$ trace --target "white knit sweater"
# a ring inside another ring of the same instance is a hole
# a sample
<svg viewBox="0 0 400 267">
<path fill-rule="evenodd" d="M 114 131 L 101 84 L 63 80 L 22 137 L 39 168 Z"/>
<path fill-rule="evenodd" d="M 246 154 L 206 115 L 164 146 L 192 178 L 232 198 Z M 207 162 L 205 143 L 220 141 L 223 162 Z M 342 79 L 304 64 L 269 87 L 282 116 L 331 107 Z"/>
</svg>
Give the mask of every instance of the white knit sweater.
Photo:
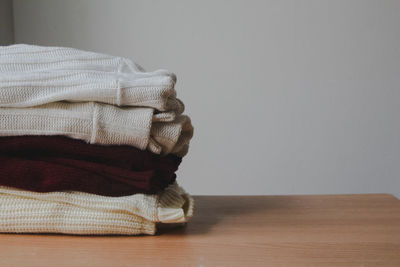
<svg viewBox="0 0 400 267">
<path fill-rule="evenodd" d="M 17 44 L 8 46 L 0 46 L 0 72 L 30 72 L 47 71 L 53 69 L 59 69 L 92 70 L 110 72 L 117 72 L 128 73 L 137 72 L 142 75 L 151 75 L 155 73 L 161 73 L 168 75 L 175 76 L 166 70 L 158 70 L 153 73 L 146 73 L 141 66 L 128 59 L 94 52 L 78 50 L 74 48 L 60 47 L 40 46 L 24 44 Z"/>
<path fill-rule="evenodd" d="M 43 135 L 62 135 L 81 140 L 94 144 L 115 145 L 130 145 L 143 150 L 147 149 L 153 153 L 164 154 L 172 153 L 182 157 L 187 153 L 190 140 L 193 134 L 193 129 L 189 117 L 182 115 L 177 115 L 173 112 L 153 114 L 153 108 L 140 108 L 136 107 L 124 108 L 92 102 L 80 103 L 57 102 L 30 108 L 0 108 L 0 136 Z"/>
<path fill-rule="evenodd" d="M 159 70 L 152 72 L 146 72 L 138 65 L 129 59 L 79 50 L 71 48 L 55 47 L 46 47 L 27 45 L 0 46 L 0 107 L 29 107 L 53 102 L 62 101 L 80 102 L 93 101 L 122 106 L 139 106 L 152 107 L 161 111 L 174 111 L 180 115 L 185 108 L 182 102 L 176 98 L 176 92 L 174 88 L 176 77 L 173 73 L 163 70 Z"/>
<path fill-rule="evenodd" d="M 138 194 L 121 197 L 108 197 L 80 192 L 62 192 L 38 193 L 0 186 L 0 232 L 17 233 L 55 233 L 78 234 L 125 234 L 129 235 L 144 234 L 154 234 L 156 230 L 156 223 L 184 223 L 193 216 L 193 200 L 186 192 L 175 183 L 171 185 L 161 192 L 155 195 Z"/>
</svg>

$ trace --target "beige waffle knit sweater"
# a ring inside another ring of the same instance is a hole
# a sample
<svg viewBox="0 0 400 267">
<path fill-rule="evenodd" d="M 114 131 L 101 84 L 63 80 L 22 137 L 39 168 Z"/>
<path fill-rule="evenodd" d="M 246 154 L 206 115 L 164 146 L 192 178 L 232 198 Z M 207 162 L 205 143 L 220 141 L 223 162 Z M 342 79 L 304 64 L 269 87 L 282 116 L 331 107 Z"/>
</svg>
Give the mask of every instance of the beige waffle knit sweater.
<svg viewBox="0 0 400 267">
<path fill-rule="evenodd" d="M 43 104 L 60 101 L 82 102 L 93 101 L 122 106 L 138 106 L 151 107 L 161 111 L 173 111 L 180 115 L 185 108 L 182 102 L 176 98 L 176 92 L 174 88 L 177 76 L 165 70 L 159 70 L 152 72 L 146 72 L 138 65 L 129 59 L 79 50 L 71 48 L 55 47 L 45 47 L 29 45 L 0 46 L 0 107 L 30 107 Z"/>
<path fill-rule="evenodd" d="M 190 140 L 193 134 L 193 129 L 189 117 L 168 112 L 164 113 L 153 114 L 153 108 L 121 108 L 114 106 L 92 102 L 78 103 L 57 102 L 30 108 L 0 108 L 0 136 L 41 135 L 63 135 L 95 144 L 114 145 L 130 145 L 143 150 L 147 149 L 154 153 L 161 154 L 172 153 L 182 157 L 187 153 Z"/>
<path fill-rule="evenodd" d="M 156 230 L 156 223 L 185 223 L 193 214 L 193 200 L 186 192 L 175 183 L 156 195 L 137 194 L 123 197 L 107 197 L 79 192 L 62 192 L 40 193 L 26 191 L 0 186 L 0 232 L 17 233 L 54 233 L 77 234 L 121 234 L 125 235 L 154 234 Z"/>
</svg>

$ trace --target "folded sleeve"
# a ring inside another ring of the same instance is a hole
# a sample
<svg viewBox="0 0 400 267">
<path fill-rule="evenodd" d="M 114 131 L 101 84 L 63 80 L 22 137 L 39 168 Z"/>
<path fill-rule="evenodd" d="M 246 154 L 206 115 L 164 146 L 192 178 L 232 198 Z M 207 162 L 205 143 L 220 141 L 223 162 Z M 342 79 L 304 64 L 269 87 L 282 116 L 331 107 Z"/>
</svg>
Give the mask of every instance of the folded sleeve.
<svg viewBox="0 0 400 267">
<path fill-rule="evenodd" d="M 193 128 L 188 117 L 181 115 L 177 116 L 173 113 L 155 113 L 153 108 L 125 108 L 92 102 L 78 103 L 57 102 L 30 108 L 0 108 L 0 136 L 46 135 L 61 135 L 76 139 L 80 139 L 92 144 L 113 145 L 129 145 L 143 150 L 147 149 L 154 153 L 161 154 L 173 153 L 179 156 L 183 156 L 187 153 L 186 146 L 193 135 Z"/>
</svg>

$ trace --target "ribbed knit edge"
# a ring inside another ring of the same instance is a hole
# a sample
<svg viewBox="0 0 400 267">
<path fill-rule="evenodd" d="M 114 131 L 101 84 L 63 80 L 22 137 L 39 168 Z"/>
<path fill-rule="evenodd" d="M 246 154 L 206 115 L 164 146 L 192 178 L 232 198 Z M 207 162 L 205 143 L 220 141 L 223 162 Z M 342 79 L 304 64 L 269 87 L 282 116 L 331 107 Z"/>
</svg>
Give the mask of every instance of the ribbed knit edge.
<svg viewBox="0 0 400 267">
<path fill-rule="evenodd" d="M 121 145 L 126 144 L 133 145 L 140 149 L 145 150 L 148 145 L 153 116 L 153 109 L 149 108 L 134 108 L 135 112 L 131 112 L 129 109 L 117 108 L 110 105 L 100 104 L 96 104 L 99 110 L 98 120 L 96 124 L 98 129 L 95 129 L 97 138 L 92 143 L 111 144 L 119 144 Z"/>
<path fill-rule="evenodd" d="M 194 201 L 192 197 L 182 188 L 175 182 L 172 186 L 167 187 L 158 197 L 157 204 L 157 221 L 164 223 L 184 223 L 190 220 L 193 215 L 194 207 Z"/>
<path fill-rule="evenodd" d="M 175 121 L 168 123 L 153 122 L 150 132 L 151 132 L 150 136 L 149 145 L 148 149 L 154 153 L 157 153 L 157 151 L 162 151 L 162 154 L 167 154 L 172 153 L 177 155 L 183 157 L 187 154 L 188 150 L 189 143 L 192 137 L 194 132 L 194 128 L 189 117 L 185 115 L 180 115 L 176 117 Z M 154 143 L 158 145 L 158 147 L 154 145 Z"/>
</svg>

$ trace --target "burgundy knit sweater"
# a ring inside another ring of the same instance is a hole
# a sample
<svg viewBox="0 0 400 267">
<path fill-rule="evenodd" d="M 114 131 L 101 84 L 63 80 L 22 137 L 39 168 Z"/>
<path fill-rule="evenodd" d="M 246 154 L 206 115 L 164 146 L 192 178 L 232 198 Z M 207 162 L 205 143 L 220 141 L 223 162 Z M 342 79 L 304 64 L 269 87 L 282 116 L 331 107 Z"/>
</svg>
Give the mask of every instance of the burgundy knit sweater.
<svg viewBox="0 0 400 267">
<path fill-rule="evenodd" d="M 138 193 L 153 193 L 166 187 L 176 179 L 175 173 L 181 161 L 179 157 L 173 155 L 161 156 L 129 146 L 105 146 L 89 144 L 82 141 L 60 136 L 18 136 L 14 137 L 0 137 L 0 184 L 27 190 L 39 192 L 61 191 L 68 190 L 80 191 L 108 196 L 120 196 Z"/>
</svg>

